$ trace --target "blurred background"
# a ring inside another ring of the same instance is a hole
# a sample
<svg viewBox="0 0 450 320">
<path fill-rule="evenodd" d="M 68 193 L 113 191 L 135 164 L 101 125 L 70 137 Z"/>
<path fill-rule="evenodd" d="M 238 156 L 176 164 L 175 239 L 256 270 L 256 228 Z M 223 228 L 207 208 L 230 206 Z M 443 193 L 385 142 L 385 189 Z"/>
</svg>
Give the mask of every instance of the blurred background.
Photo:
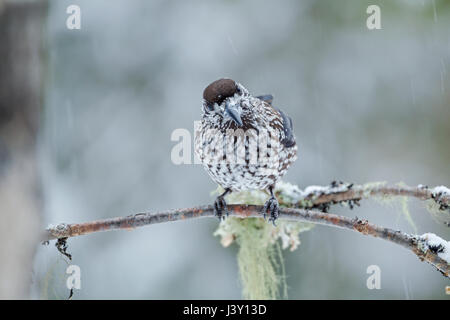
<svg viewBox="0 0 450 320">
<path fill-rule="evenodd" d="M 192 133 L 194 121 L 200 119 L 202 91 L 212 81 L 225 76 L 244 84 L 252 94 L 274 94 L 274 104 L 292 116 L 300 153 L 284 180 L 303 188 L 309 185 L 325 185 L 336 179 L 355 183 L 380 182 L 435 185 L 450 185 L 450 2 L 445 0 L 371 1 L 334 0 L 274 1 L 173 1 L 161 0 L 105 1 L 0 1 L 0 235 L 0 297 L 30 297 L 34 299 L 67 299 L 66 268 L 70 264 L 81 266 L 81 289 L 74 292 L 74 299 L 241 299 L 235 247 L 223 248 L 212 234 L 217 227 L 217 219 L 205 219 L 149 226 L 131 231 L 100 233 L 68 240 L 71 263 L 52 246 L 37 245 L 40 233 L 48 224 L 81 222 L 137 213 L 213 203 L 210 193 L 216 187 L 200 165 L 175 165 L 171 160 L 171 149 L 178 143 L 170 140 L 172 131 L 184 127 Z M 319 226 L 301 235 L 302 244 L 296 252 L 284 252 L 289 299 L 449 299 L 444 290 L 450 282 L 407 250 L 385 241 L 330 227 Z M 413 233 L 433 232 L 449 240 L 450 230 L 433 220 L 420 201 L 411 200 L 408 205 L 417 230 L 401 214 L 401 203 L 386 205 L 366 200 L 354 211 L 334 206 L 332 213 L 368 218 L 373 223 Z M 366 28 L 367 7 L 373 4 L 381 7 L 381 31 Z M 81 8 L 81 30 L 66 28 L 67 6 L 74 4 Z M 381 290 L 367 290 L 367 266 L 378 265 L 381 269 Z"/>
</svg>

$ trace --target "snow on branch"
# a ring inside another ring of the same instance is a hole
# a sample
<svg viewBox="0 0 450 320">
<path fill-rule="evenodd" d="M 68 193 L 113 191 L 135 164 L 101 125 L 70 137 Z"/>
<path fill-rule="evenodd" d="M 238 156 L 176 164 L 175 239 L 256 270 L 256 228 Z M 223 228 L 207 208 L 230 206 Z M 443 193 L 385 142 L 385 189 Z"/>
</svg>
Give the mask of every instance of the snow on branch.
<svg viewBox="0 0 450 320">
<path fill-rule="evenodd" d="M 426 254 L 429 250 L 430 251 L 437 254 L 438 256 L 449 264 L 450 264 L 450 241 L 447 241 L 439 237 L 432 233 L 425 233 L 419 237 L 418 241 L 419 241 L 418 245 L 419 249 Z"/>
</svg>

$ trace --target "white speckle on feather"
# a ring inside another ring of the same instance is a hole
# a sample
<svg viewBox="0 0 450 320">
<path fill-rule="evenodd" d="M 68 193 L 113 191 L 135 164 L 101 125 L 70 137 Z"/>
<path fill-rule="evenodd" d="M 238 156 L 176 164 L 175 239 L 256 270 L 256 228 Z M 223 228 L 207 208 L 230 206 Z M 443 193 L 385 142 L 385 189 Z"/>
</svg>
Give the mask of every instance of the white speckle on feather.
<svg viewBox="0 0 450 320">
<path fill-rule="evenodd" d="M 419 248 L 425 253 L 429 250 L 437 254 L 440 258 L 444 260 L 450 265 L 450 241 L 447 241 L 432 233 L 425 233 L 419 237 Z"/>
</svg>

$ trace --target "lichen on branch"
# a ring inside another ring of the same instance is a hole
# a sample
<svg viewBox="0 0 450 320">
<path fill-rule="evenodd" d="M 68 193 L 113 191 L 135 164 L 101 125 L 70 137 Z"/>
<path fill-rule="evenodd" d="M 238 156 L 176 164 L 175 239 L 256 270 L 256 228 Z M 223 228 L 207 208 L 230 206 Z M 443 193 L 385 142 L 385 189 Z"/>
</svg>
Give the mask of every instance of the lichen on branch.
<svg viewBox="0 0 450 320">
<path fill-rule="evenodd" d="M 225 248 L 236 242 L 238 246 L 237 260 L 244 299 L 270 299 L 287 298 L 287 289 L 282 250 L 288 249 L 292 251 L 296 250 L 300 244 L 299 234 L 312 228 L 315 224 L 309 223 L 279 219 L 275 227 L 260 218 L 248 218 L 230 217 L 222 221 L 213 235 L 221 237 L 221 243 Z M 266 192 L 259 190 L 252 190 L 232 193 L 226 197 L 227 202 L 235 204 L 252 204 L 263 205 L 269 196 Z M 291 193 L 294 186 L 287 183 L 279 183 L 275 190 L 280 202 L 280 207 L 289 207 L 295 203 Z M 221 194 L 224 190 L 220 187 L 211 194 L 214 195 Z"/>
</svg>

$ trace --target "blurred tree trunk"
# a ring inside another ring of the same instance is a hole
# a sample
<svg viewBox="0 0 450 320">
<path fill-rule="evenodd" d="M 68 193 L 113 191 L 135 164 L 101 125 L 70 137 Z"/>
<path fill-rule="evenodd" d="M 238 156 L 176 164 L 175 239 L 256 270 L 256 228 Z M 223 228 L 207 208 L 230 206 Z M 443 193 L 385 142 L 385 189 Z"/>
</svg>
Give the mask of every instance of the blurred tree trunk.
<svg viewBox="0 0 450 320">
<path fill-rule="evenodd" d="M 39 178 L 37 160 L 37 136 L 43 97 L 44 62 L 43 49 L 45 25 L 47 10 L 47 1 L 20 1 L 0 0 L 0 298 L 28 298 L 31 280 L 33 259 L 38 240 L 41 219 L 40 215 Z"/>
</svg>

